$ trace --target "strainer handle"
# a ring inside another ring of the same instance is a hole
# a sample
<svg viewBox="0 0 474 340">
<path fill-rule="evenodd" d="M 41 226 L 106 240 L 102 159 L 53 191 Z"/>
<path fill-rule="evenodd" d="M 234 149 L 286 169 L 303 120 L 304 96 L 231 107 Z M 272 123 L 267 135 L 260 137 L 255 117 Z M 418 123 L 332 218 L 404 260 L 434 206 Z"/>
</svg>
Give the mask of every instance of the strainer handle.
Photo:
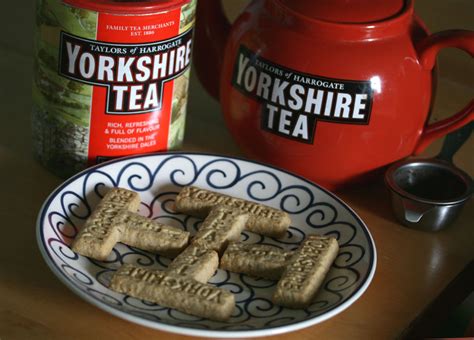
<svg viewBox="0 0 474 340">
<path fill-rule="evenodd" d="M 439 159 L 452 163 L 453 157 L 470 136 L 474 127 L 474 121 L 457 130 L 447 135 L 440 152 L 437 157 Z"/>
</svg>

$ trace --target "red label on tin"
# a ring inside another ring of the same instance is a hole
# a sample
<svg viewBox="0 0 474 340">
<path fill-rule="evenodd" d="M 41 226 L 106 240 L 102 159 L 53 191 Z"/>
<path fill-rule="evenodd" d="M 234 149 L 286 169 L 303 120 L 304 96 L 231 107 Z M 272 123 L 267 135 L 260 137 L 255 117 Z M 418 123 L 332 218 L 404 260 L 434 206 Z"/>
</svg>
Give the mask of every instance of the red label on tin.
<svg viewBox="0 0 474 340">
<path fill-rule="evenodd" d="M 180 34 L 181 8 L 163 13 L 137 16 L 128 16 L 99 13 L 97 24 L 97 35 L 95 40 L 81 38 L 65 32 L 61 33 L 59 73 L 63 76 L 93 86 L 90 117 L 88 159 L 91 164 L 101 160 L 136 153 L 144 153 L 167 149 L 173 98 L 173 80 L 183 74 L 189 67 L 191 60 L 192 28 Z"/>
</svg>

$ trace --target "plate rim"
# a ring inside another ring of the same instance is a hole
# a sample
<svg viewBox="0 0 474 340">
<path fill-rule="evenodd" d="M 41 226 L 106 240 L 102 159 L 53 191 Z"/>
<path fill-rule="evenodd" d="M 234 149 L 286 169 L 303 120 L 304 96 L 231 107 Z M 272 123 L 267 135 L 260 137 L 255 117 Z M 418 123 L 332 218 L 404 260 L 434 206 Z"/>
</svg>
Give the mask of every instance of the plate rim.
<svg viewBox="0 0 474 340">
<path fill-rule="evenodd" d="M 40 208 L 36 221 L 36 237 L 37 245 L 44 260 L 49 268 L 58 279 L 70 290 L 84 300 L 96 307 L 119 318 L 139 325 L 158 330 L 182 335 L 215 338 L 241 338 L 271 336 L 300 330 L 323 322 L 344 311 L 360 298 L 363 293 L 367 290 L 373 279 L 377 265 L 377 252 L 374 240 L 367 225 L 352 208 L 352 207 L 332 192 L 301 176 L 284 169 L 260 162 L 240 157 L 198 152 L 174 151 L 168 151 L 128 156 L 110 160 L 85 169 L 65 180 L 54 189 L 46 198 Z M 360 288 L 345 301 L 329 311 L 309 319 L 291 324 L 253 330 L 222 330 L 202 329 L 183 326 L 170 325 L 161 321 L 153 321 L 121 311 L 94 299 L 71 283 L 57 267 L 44 245 L 45 241 L 43 237 L 41 223 L 47 208 L 51 205 L 52 199 L 65 187 L 77 179 L 100 168 L 116 163 L 124 162 L 134 159 L 161 156 L 165 157 L 174 155 L 216 157 L 252 163 L 288 174 L 297 178 L 310 185 L 314 186 L 322 191 L 348 210 L 355 219 L 361 224 L 369 242 L 369 249 L 373 259 L 369 264 L 368 274 Z"/>
</svg>

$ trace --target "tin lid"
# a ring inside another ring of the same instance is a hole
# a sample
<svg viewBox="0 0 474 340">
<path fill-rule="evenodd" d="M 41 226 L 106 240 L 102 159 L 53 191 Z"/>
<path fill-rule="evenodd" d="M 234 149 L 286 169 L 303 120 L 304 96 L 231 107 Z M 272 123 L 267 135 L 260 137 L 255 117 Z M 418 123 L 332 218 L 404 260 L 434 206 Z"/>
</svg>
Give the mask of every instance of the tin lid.
<svg viewBox="0 0 474 340">
<path fill-rule="evenodd" d="M 319 20 L 340 23 L 351 24 L 349 23 L 357 24 L 375 22 L 384 20 L 393 17 L 402 12 L 405 6 L 405 0 L 339 0 L 280 0 L 286 7 L 302 15 Z"/>
<path fill-rule="evenodd" d="M 135 14 L 149 14 L 171 10 L 177 7 L 181 7 L 192 0 L 63 0 L 63 3 L 75 7 L 101 12 L 126 15 Z"/>
</svg>

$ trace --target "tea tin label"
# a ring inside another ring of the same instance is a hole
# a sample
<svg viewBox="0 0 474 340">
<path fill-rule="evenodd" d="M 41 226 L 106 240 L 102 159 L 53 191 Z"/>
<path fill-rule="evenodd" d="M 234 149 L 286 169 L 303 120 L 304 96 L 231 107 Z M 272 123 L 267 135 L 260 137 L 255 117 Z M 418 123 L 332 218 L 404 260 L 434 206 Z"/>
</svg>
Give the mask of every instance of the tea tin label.
<svg viewBox="0 0 474 340">
<path fill-rule="evenodd" d="M 35 76 L 33 90 L 34 103 L 33 114 L 33 129 L 36 156 L 48 167 L 59 174 L 67 176 L 89 165 L 108 159 L 132 154 L 153 152 L 175 148 L 182 143 L 185 122 L 196 0 L 155 13 L 137 14 L 121 14 L 97 11 L 81 8 L 55 0 L 42 0 L 38 3 Z"/>
</svg>

